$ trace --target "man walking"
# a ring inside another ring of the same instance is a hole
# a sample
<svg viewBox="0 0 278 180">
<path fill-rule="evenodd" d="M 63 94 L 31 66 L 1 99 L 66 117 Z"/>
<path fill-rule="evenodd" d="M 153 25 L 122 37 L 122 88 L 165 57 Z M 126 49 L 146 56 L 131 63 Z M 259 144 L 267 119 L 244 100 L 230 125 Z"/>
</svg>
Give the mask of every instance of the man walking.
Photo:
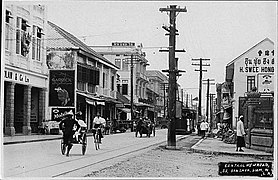
<svg viewBox="0 0 278 180">
<path fill-rule="evenodd" d="M 200 127 L 202 138 L 206 137 L 205 136 L 206 130 L 207 130 L 207 126 L 204 120 L 203 119 L 201 125 L 200 123 Z"/>
<path fill-rule="evenodd" d="M 239 147 L 239 151 L 243 152 L 242 147 L 245 147 L 245 141 L 244 137 L 246 133 L 245 134 L 243 121 L 243 117 L 242 114 L 239 118 L 238 122 L 237 123 L 237 141 L 236 146 L 236 150 L 237 152 Z"/>
</svg>

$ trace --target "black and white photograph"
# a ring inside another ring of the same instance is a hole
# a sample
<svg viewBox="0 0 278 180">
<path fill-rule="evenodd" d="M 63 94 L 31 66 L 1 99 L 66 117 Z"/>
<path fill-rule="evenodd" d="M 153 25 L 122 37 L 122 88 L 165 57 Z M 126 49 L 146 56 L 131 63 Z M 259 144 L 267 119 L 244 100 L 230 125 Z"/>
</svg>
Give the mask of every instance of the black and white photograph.
<svg viewBox="0 0 278 180">
<path fill-rule="evenodd" d="M 2 4 L 0 109 L 1 129 L 1 159 L 0 179 L 7 179 L 251 179 L 278 179 L 277 82 L 277 45 L 278 5 L 277 1 L 115 1 L 62 0 L 58 1 L 22 1 L 4 0 Z"/>
</svg>

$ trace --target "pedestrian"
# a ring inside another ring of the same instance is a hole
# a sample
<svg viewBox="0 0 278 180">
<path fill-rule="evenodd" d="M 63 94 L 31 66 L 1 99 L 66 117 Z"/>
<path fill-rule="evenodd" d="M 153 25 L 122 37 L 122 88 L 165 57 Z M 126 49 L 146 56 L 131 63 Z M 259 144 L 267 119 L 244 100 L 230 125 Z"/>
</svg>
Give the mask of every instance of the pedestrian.
<svg viewBox="0 0 278 180">
<path fill-rule="evenodd" d="M 203 119 L 200 125 L 201 135 L 203 139 L 205 136 L 206 131 L 207 127 L 207 126 L 204 120 Z"/>
<path fill-rule="evenodd" d="M 236 150 L 237 152 L 239 147 L 239 151 L 244 152 L 242 148 L 243 147 L 245 147 L 245 139 L 244 139 L 246 132 L 245 134 L 243 120 L 243 116 L 241 115 L 238 120 L 237 125 L 237 141 L 236 146 Z"/>
<path fill-rule="evenodd" d="M 205 122 L 206 126 L 206 132 L 210 131 L 209 130 L 209 124 L 206 120 Z"/>
<path fill-rule="evenodd" d="M 72 147 L 73 137 L 73 136 L 75 133 L 74 129 L 73 131 L 74 126 L 78 127 L 75 129 L 78 131 L 80 127 L 80 126 L 77 121 L 73 118 L 73 114 L 72 109 L 71 111 L 64 113 L 66 114 L 62 117 L 62 121 L 59 123 L 59 127 L 63 132 L 63 140 L 64 144 L 63 145 L 64 147 L 67 146 L 67 151 L 66 156 L 69 156 L 69 153 Z"/>
<path fill-rule="evenodd" d="M 81 131 L 83 131 L 87 130 L 87 125 L 84 121 L 83 119 L 82 121 L 82 112 L 80 111 L 76 113 L 76 120 L 80 126 L 79 131 L 78 129 L 75 133 L 75 137 L 77 142 L 81 143 L 81 135 L 82 135 Z"/>
</svg>

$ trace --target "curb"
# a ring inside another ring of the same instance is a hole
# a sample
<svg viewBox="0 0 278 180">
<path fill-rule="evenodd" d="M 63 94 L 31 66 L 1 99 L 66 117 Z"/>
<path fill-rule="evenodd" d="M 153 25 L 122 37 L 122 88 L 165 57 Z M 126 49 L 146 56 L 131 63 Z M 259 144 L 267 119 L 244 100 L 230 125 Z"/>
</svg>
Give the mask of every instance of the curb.
<svg viewBox="0 0 278 180">
<path fill-rule="evenodd" d="M 274 159 L 273 155 L 263 154 L 249 154 L 251 153 L 244 154 L 233 152 L 225 152 L 217 151 L 207 150 L 199 149 L 195 148 L 205 139 L 200 139 L 197 143 L 190 148 L 190 150 L 191 150 L 196 153 L 210 154 L 213 155 L 224 155 L 241 156 L 246 156 L 258 158 L 268 158 L 273 160 Z"/>
<path fill-rule="evenodd" d="M 62 134 L 60 137 L 56 137 L 46 138 L 38 139 L 22 140 L 14 141 L 4 142 L 3 145 L 17 144 L 22 143 L 28 143 L 35 142 L 48 141 L 62 139 Z M 87 134 L 87 138 L 88 137 L 92 136 L 92 134 Z"/>
</svg>

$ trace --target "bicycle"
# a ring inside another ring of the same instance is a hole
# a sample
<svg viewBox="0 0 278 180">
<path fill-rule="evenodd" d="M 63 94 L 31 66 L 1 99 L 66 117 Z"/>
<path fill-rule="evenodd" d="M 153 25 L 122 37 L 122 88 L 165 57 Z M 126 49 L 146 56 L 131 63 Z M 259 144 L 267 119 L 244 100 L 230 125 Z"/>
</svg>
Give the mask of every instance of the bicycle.
<svg viewBox="0 0 278 180">
<path fill-rule="evenodd" d="M 100 138 L 100 134 L 101 128 L 99 127 L 94 130 L 96 131 L 94 137 L 94 142 L 96 150 L 99 150 L 100 148 L 100 143 L 101 139 Z"/>
</svg>

